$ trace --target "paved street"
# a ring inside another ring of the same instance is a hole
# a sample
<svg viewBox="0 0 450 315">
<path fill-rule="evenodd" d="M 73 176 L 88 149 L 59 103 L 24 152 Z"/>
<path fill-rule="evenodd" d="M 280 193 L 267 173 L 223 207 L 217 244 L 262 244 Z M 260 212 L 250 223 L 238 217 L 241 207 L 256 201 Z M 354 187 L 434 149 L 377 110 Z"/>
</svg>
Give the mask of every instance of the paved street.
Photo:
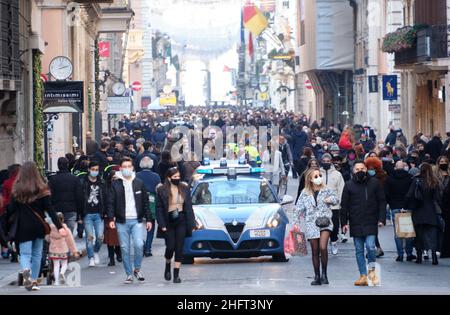
<svg viewBox="0 0 450 315">
<path fill-rule="evenodd" d="M 87 258 L 80 259 L 82 270 L 81 287 L 48 287 L 43 285 L 41 291 L 33 294 L 172 294 L 204 295 L 209 294 L 250 294 L 267 295 L 290 294 L 450 294 L 450 259 L 440 260 L 439 266 L 432 266 L 429 260 L 422 265 L 395 262 L 396 253 L 393 238 L 393 227 L 389 225 L 381 230 L 380 240 L 386 255 L 378 261 L 382 268 L 382 286 L 375 288 L 359 288 L 352 286 L 358 275 L 354 254 L 353 241 L 340 245 L 340 250 L 337 256 L 330 255 L 329 266 L 329 286 L 314 287 L 310 285 L 313 273 L 310 257 L 292 257 L 288 263 L 273 263 L 270 258 L 218 260 L 206 259 L 198 259 L 194 265 L 183 266 L 181 272 L 183 283 L 176 285 L 163 279 L 164 259 L 163 260 L 164 246 L 162 240 L 157 240 L 154 247 L 154 257 L 144 258 L 143 270 L 147 278 L 146 284 L 123 285 L 124 273 L 121 263 L 115 267 L 106 267 L 107 257 L 106 247 L 102 248 L 102 261 L 104 265 L 89 269 Z M 0 295 L 11 294 L 31 294 L 22 288 L 10 285 L 11 281 L 15 280 L 18 265 L 0 261 Z M 291 184 L 288 192 L 294 196 L 297 189 L 296 184 Z"/>
</svg>

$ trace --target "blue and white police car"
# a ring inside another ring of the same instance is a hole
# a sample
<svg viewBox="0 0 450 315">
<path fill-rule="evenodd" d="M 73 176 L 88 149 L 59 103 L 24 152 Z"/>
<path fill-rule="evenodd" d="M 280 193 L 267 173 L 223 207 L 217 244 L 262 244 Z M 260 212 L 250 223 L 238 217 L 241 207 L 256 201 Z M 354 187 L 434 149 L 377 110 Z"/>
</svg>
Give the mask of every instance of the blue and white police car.
<svg viewBox="0 0 450 315">
<path fill-rule="evenodd" d="M 280 200 L 269 181 L 262 176 L 264 169 L 233 161 L 228 162 L 223 160 L 218 164 L 212 163 L 209 165 L 201 166 L 196 172 L 200 179 L 194 182 L 192 192 L 192 199 L 197 228 L 193 233 L 192 237 L 186 238 L 184 246 L 184 263 L 193 263 L 195 257 L 225 258 L 246 258 L 264 256 L 272 256 L 274 262 L 287 262 L 284 251 L 284 242 L 286 227 L 288 220 L 283 207 L 294 202 L 292 196 L 284 196 L 283 200 Z"/>
</svg>

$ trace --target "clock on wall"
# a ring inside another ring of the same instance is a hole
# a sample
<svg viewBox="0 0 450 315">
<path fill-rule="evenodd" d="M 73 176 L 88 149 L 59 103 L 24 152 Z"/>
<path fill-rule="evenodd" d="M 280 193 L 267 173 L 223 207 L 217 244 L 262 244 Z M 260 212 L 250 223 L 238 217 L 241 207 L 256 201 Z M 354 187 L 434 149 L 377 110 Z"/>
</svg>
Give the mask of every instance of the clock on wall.
<svg viewBox="0 0 450 315">
<path fill-rule="evenodd" d="M 69 78 L 72 74 L 73 70 L 73 65 L 70 59 L 64 56 L 58 56 L 53 59 L 50 63 L 50 68 L 49 66 L 50 73 L 52 76 L 58 80 L 65 80 Z"/>
<path fill-rule="evenodd" d="M 112 90 L 113 92 L 116 96 L 120 96 L 124 94 L 126 90 L 126 87 L 124 83 L 122 82 L 117 82 L 112 86 Z"/>
</svg>

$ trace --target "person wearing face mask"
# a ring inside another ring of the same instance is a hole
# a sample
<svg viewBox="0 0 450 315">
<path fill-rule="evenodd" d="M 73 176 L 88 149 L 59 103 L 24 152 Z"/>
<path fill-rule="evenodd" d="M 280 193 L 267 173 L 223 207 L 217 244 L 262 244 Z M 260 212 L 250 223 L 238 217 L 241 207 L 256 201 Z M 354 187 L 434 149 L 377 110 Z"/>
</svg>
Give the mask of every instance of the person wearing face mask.
<svg viewBox="0 0 450 315">
<path fill-rule="evenodd" d="M 354 238 L 354 242 L 356 254 L 356 258 L 360 275 L 359 279 L 353 284 L 356 286 L 368 286 L 368 278 L 375 285 L 379 284 L 379 280 L 375 273 L 376 251 L 375 239 L 378 233 L 378 226 L 385 226 L 386 216 L 386 206 L 385 193 L 377 179 L 369 176 L 367 172 L 367 168 L 363 161 L 355 161 L 353 168 L 353 178 L 346 182 L 342 195 L 341 206 L 341 221 L 344 233 L 350 230 L 350 236 Z M 365 248 L 367 248 L 368 254 L 369 271 L 368 273 L 365 256 Z"/>
<path fill-rule="evenodd" d="M 132 160 L 125 156 L 120 163 L 120 172 L 116 172 L 116 179 L 112 182 L 108 197 L 107 208 L 107 216 L 110 223 L 110 228 L 113 229 L 117 227 L 117 231 L 120 243 L 121 251 L 126 277 L 125 284 L 129 284 L 133 283 L 133 274 L 141 284 L 146 280 L 141 270 L 143 256 L 144 238 L 145 228 L 149 231 L 152 229 L 151 216 L 149 204 L 149 195 L 142 180 L 136 178 Z M 131 239 L 133 240 L 134 254 L 134 270 L 131 261 Z M 144 219 L 146 223 L 144 226 Z"/>
<path fill-rule="evenodd" d="M 310 148 L 312 149 L 313 153 L 316 158 L 316 159 L 321 160 L 323 154 L 325 153 L 321 145 L 317 143 L 317 139 L 316 138 L 312 138 L 310 142 Z"/>
<path fill-rule="evenodd" d="M 386 180 L 384 185 L 387 203 L 391 209 L 393 215 L 394 235 L 396 231 L 395 226 L 395 216 L 400 213 L 405 212 L 411 212 L 405 209 L 406 195 L 412 182 L 412 177 L 409 173 L 408 165 L 402 161 L 398 161 L 395 166 L 395 170 Z M 400 239 L 395 234 L 395 241 L 398 255 L 396 259 L 397 262 L 403 262 L 405 250 L 407 255 L 407 261 L 414 261 L 417 257 L 413 253 L 413 246 L 414 240 L 413 238 L 405 239 Z"/>
<path fill-rule="evenodd" d="M 166 281 L 172 280 L 171 265 L 172 259 L 175 253 L 175 266 L 173 272 L 173 283 L 182 283 L 179 274 L 181 264 L 183 260 L 183 248 L 185 237 L 190 237 L 196 226 L 191 197 L 190 189 L 187 183 L 181 181 L 180 173 L 177 167 L 171 167 L 165 174 L 164 182 L 156 187 L 157 199 L 156 214 L 158 225 L 158 230 L 157 237 L 165 239 L 166 244 L 165 257 L 166 261 L 165 266 L 164 277 Z"/>
<path fill-rule="evenodd" d="M 86 235 L 86 246 L 89 262 L 89 266 L 93 267 L 100 264 L 99 252 L 103 243 L 104 235 L 104 226 L 103 219 L 106 212 L 106 207 L 105 203 L 106 199 L 106 191 L 105 186 L 99 175 L 99 162 L 90 162 L 88 170 L 88 175 L 83 177 L 81 181 L 83 189 L 83 196 L 84 206 L 81 216 Z"/>
<path fill-rule="evenodd" d="M 342 194 L 345 183 L 344 179 L 341 173 L 335 169 L 334 165 L 332 164 L 331 155 L 325 153 L 322 157 L 322 164 L 320 170 L 326 186 L 331 189 L 335 192 L 337 196 L 341 196 Z M 337 243 L 338 239 L 340 210 L 340 204 L 338 204 L 331 206 L 332 212 L 333 229 L 330 237 L 331 245 L 331 250 L 333 255 L 338 255 L 338 250 Z"/>
<path fill-rule="evenodd" d="M 304 232 L 306 237 L 310 242 L 312 254 L 312 259 L 315 275 L 314 281 L 310 284 L 314 286 L 324 284 L 329 284 L 327 276 L 328 252 L 328 245 L 330 234 L 333 230 L 332 213 L 331 206 L 335 206 L 339 204 L 339 198 L 334 190 L 326 186 L 321 173 L 319 169 L 315 168 L 310 168 L 305 174 L 305 188 L 302 192 L 296 206 L 294 213 L 294 224 L 299 227 L 300 218 L 304 217 L 306 227 Z M 320 266 L 322 266 L 322 274 L 320 274 Z"/>
</svg>

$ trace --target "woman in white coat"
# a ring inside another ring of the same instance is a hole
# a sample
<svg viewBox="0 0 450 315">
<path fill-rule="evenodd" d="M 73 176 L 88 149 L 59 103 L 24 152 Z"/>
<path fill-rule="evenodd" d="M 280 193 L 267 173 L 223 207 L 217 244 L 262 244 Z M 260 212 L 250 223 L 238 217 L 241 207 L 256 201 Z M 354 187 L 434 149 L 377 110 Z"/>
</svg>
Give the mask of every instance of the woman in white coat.
<svg viewBox="0 0 450 315">
<path fill-rule="evenodd" d="M 305 223 L 305 236 L 310 242 L 312 254 L 312 259 L 315 275 L 314 281 L 310 285 L 329 284 L 327 276 L 328 250 L 328 244 L 331 232 L 333 231 L 332 212 L 331 206 L 335 205 L 339 203 L 339 199 L 336 193 L 333 189 L 327 188 L 320 172 L 319 168 L 310 168 L 305 175 L 305 187 L 300 196 L 294 212 L 294 221 L 297 227 L 301 217 L 304 217 Z M 322 266 L 322 276 L 320 276 L 320 263 Z"/>
</svg>

